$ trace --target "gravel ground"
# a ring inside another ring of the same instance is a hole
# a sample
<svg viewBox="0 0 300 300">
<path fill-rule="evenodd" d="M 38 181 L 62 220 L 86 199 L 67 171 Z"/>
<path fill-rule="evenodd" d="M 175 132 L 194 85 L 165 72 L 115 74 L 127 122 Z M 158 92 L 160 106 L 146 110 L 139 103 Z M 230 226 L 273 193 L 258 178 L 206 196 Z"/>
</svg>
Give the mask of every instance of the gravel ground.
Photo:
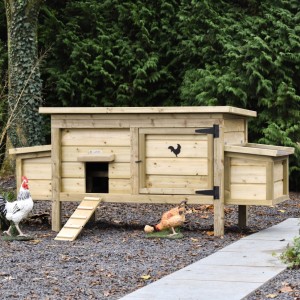
<svg viewBox="0 0 300 300">
<path fill-rule="evenodd" d="M 215 252 L 242 237 L 271 226 L 291 217 L 299 217 L 300 201 L 300 193 L 291 193 L 291 199 L 274 207 L 250 207 L 249 227 L 241 231 L 237 226 L 237 206 L 226 206 L 225 236 L 221 238 L 212 236 L 213 230 L 213 210 L 211 206 L 201 205 L 192 207 L 194 212 L 187 216 L 187 221 L 183 229 L 184 238 L 179 240 L 161 239 L 146 239 L 143 230 L 144 224 L 152 224 L 158 221 L 162 213 L 174 206 L 166 205 L 140 205 L 103 204 L 98 207 L 96 214 L 96 222 L 84 229 L 78 239 L 72 243 L 54 240 L 56 233 L 52 232 L 48 216 L 50 212 L 50 202 L 36 201 L 31 217 L 21 224 L 21 228 L 35 239 L 30 241 L 0 242 L 1 255 L 0 282 L 1 299 L 117 299 L 174 271 L 184 267 Z M 287 269 L 245 299 L 249 300 L 260 299 L 300 300 L 300 271 Z M 63 203 L 63 221 L 65 223 L 76 207 L 76 203 Z M 0 190 L 14 190 L 14 182 L 12 178 L 0 180 Z"/>
</svg>

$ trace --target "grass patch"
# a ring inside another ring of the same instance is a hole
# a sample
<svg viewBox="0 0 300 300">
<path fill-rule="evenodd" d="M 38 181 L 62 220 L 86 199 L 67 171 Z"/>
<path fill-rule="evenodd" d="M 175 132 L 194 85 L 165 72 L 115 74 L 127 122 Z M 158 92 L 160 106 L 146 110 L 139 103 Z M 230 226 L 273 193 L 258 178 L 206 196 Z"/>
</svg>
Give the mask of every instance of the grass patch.
<svg viewBox="0 0 300 300">
<path fill-rule="evenodd" d="M 180 239 L 184 237 L 183 233 L 181 232 L 180 228 L 176 228 L 175 231 L 178 234 L 174 235 L 170 235 L 172 234 L 172 230 L 170 229 L 166 229 L 161 231 L 155 232 L 150 233 L 146 234 L 146 238 L 157 238 L 174 239 Z"/>
</svg>

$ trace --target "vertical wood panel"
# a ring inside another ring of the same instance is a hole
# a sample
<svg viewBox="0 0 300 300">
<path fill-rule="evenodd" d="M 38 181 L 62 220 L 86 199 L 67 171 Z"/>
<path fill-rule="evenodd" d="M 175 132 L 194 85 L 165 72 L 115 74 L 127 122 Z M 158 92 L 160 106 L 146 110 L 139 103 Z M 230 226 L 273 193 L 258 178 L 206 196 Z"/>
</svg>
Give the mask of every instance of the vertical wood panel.
<svg viewBox="0 0 300 300">
<path fill-rule="evenodd" d="M 61 133 L 60 129 L 56 128 L 51 128 L 52 153 L 52 230 L 58 232 L 61 228 L 61 203 L 60 201 L 61 183 Z"/>
</svg>

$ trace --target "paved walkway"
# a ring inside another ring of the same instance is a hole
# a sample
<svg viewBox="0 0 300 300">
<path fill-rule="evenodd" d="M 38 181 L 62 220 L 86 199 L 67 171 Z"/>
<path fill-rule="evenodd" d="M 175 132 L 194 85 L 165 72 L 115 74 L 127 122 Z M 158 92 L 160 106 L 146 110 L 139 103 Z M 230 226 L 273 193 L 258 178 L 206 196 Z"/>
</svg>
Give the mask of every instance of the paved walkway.
<svg viewBox="0 0 300 300">
<path fill-rule="evenodd" d="M 266 282 L 284 270 L 286 267 L 279 259 L 271 254 L 276 253 L 280 254 L 294 237 L 299 235 L 299 219 L 295 218 L 290 218 L 279 224 L 254 234 L 248 236 L 195 263 L 188 266 L 165 277 L 122 298 L 122 300 L 206 300 L 239 300 L 245 297 Z"/>
</svg>

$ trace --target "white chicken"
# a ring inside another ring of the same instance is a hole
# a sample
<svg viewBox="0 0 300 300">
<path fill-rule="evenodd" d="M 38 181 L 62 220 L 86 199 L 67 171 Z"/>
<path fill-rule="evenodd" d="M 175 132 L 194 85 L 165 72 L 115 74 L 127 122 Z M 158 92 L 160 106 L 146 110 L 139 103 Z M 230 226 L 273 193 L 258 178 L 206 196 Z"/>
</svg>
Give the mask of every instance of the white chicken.
<svg viewBox="0 0 300 300">
<path fill-rule="evenodd" d="M 16 200 L 12 202 L 8 202 L 4 197 L 0 196 L 0 213 L 4 215 L 6 219 L 14 223 L 15 226 L 19 233 L 19 236 L 25 236 L 19 227 L 19 223 L 30 213 L 33 207 L 33 200 L 32 200 L 28 185 L 28 180 L 24 175 L 22 178 L 22 183 Z M 11 225 L 8 230 L 3 233 L 11 235 L 10 231 L 11 229 Z"/>
</svg>

